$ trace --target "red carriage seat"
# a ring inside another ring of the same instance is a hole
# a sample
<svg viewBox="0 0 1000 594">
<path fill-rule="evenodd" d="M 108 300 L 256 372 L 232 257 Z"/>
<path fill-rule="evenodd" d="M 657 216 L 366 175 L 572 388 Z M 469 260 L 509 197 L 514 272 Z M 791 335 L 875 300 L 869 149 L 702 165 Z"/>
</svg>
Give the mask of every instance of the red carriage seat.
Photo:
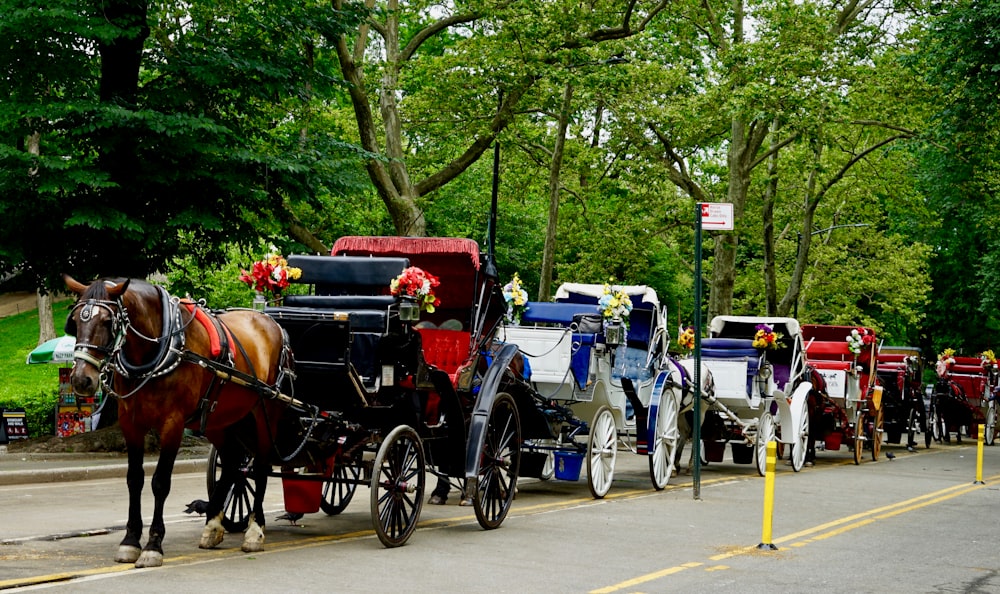
<svg viewBox="0 0 1000 594">
<path fill-rule="evenodd" d="M 808 364 L 816 369 L 843 371 L 850 371 L 854 364 L 854 355 L 849 348 L 846 341 L 822 341 L 814 340 L 806 343 L 806 355 Z"/>
<path fill-rule="evenodd" d="M 466 331 L 435 328 L 416 328 L 421 335 L 424 357 L 426 362 L 449 374 L 454 386 L 455 383 L 455 375 L 460 365 L 468 360 L 470 352 L 471 334 Z"/>
<path fill-rule="evenodd" d="M 955 363 L 949 367 L 948 372 L 949 379 L 960 386 L 968 399 L 979 406 L 987 388 L 987 370 L 983 367 L 982 360 L 976 357 L 954 357 Z"/>
</svg>

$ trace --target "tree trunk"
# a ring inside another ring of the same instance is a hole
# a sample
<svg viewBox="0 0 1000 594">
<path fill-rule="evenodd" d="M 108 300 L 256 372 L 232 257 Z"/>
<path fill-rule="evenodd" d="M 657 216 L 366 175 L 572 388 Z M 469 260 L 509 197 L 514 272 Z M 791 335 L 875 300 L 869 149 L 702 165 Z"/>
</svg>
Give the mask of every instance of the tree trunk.
<svg viewBox="0 0 1000 594">
<path fill-rule="evenodd" d="M 778 152 L 777 148 L 779 123 L 776 116 L 773 125 L 773 131 L 771 138 L 770 154 L 768 158 L 768 180 L 765 190 L 763 209 L 764 267 L 766 306 L 766 314 L 770 316 L 777 315 L 777 308 L 776 263 L 774 239 L 774 205 L 777 193 L 778 181 Z"/>
<path fill-rule="evenodd" d="M 54 318 L 52 310 L 52 294 L 38 290 L 36 293 L 36 299 L 39 323 L 39 338 L 38 345 L 52 339 L 56 338 L 54 326 Z"/>
<path fill-rule="evenodd" d="M 811 244 L 812 230 L 815 213 L 819 203 L 820 195 L 816 192 L 823 148 L 821 141 L 813 140 L 814 164 L 807 180 L 801 228 L 799 238 L 796 262 L 788 288 L 778 307 L 779 315 L 787 316 L 791 313 L 798 314 L 797 306 L 808 261 L 808 256 Z"/>
<path fill-rule="evenodd" d="M 99 95 L 102 103 L 108 103 L 135 110 L 138 94 L 139 75 L 144 43 L 150 32 L 147 22 L 147 0 L 108 0 L 102 4 L 104 17 L 107 25 L 117 27 L 118 33 L 112 40 L 97 44 L 101 59 L 101 70 Z M 140 164 L 136 150 L 135 135 L 120 129 L 109 129 L 100 138 L 100 165 L 120 187 L 126 187 L 138 173 Z"/>
<path fill-rule="evenodd" d="M 738 244 L 738 233 L 735 231 L 715 234 L 714 262 L 712 269 L 712 280 L 710 289 L 707 321 L 719 315 L 728 315 L 732 313 L 733 296 L 736 268 L 735 263 Z M 731 137 L 727 159 L 728 163 L 729 181 L 727 197 L 728 201 L 733 204 L 734 218 L 737 225 L 741 223 L 744 215 L 749 183 L 750 171 L 747 165 L 749 148 L 747 144 L 747 124 L 735 117 L 731 126 Z"/>
<path fill-rule="evenodd" d="M 548 301 L 551 297 L 551 290 L 555 253 L 556 233 L 558 218 L 560 183 L 560 173 L 572 99 L 573 87 L 568 82 L 565 87 L 562 106 L 559 116 L 557 134 L 550 167 L 549 190 L 549 209 L 542 263 L 542 270 L 539 291 L 539 301 Z"/>
</svg>

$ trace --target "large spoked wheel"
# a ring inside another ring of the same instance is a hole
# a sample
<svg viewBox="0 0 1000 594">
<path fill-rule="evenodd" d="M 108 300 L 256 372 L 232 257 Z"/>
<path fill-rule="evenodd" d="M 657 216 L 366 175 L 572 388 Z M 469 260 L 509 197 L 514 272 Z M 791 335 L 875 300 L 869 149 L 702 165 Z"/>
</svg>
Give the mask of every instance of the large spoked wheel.
<svg viewBox="0 0 1000 594">
<path fill-rule="evenodd" d="M 224 500 L 223 509 L 222 525 L 227 532 L 236 533 L 245 531 L 249 524 L 249 519 L 252 512 L 255 495 L 255 488 L 251 481 L 254 458 L 247 451 L 240 462 L 234 482 Z M 208 493 L 211 497 L 221 477 L 222 469 L 221 455 L 213 445 L 209 452 L 206 476 Z"/>
<path fill-rule="evenodd" d="M 867 412 L 858 410 L 856 413 L 856 420 L 854 430 L 854 446 L 853 457 L 855 465 L 860 465 L 862 458 L 866 436 L 868 420 Z"/>
<path fill-rule="evenodd" d="M 767 444 L 775 439 L 776 435 L 774 418 L 768 411 L 761 415 L 756 436 L 755 451 L 757 469 L 760 476 L 766 476 L 767 460 Z"/>
<path fill-rule="evenodd" d="M 985 421 L 985 427 L 984 444 L 991 446 L 994 444 L 996 435 L 996 420 L 997 414 L 995 401 L 991 399 L 988 404 Z"/>
<path fill-rule="evenodd" d="M 933 406 L 931 410 L 929 423 L 930 425 L 929 433 L 932 434 L 934 441 L 940 443 L 943 439 L 945 432 L 944 422 L 937 410 L 937 406 Z"/>
<path fill-rule="evenodd" d="M 803 409 L 799 425 L 791 451 L 792 465 L 793 472 L 798 472 L 803 468 L 806 458 L 808 445 L 809 431 L 809 416 L 804 402 Z"/>
<path fill-rule="evenodd" d="M 872 458 L 873 461 L 878 461 L 880 454 L 884 431 L 883 427 L 884 415 L 884 410 L 879 407 L 872 416 L 871 431 L 870 433 Z"/>
<path fill-rule="evenodd" d="M 493 403 L 489 420 L 487 424 L 480 466 L 473 502 L 475 514 L 480 525 L 485 529 L 494 529 L 499 527 L 507 516 L 515 496 L 521 450 L 520 426 L 518 412 L 512 396 L 506 393 L 498 393 Z"/>
<path fill-rule="evenodd" d="M 664 392 L 656 409 L 653 442 L 649 444 L 649 455 L 648 455 L 650 475 L 655 490 L 664 490 L 673 474 L 679 440 L 678 420 L 679 414 L 679 405 L 673 394 Z"/>
<path fill-rule="evenodd" d="M 397 547 L 403 545 L 415 529 L 422 506 L 425 483 L 425 461 L 421 441 L 417 433 L 410 427 L 402 425 L 392 430 L 382 443 L 375 458 L 371 487 L 371 510 L 375 531 L 385 547 Z"/>
<path fill-rule="evenodd" d="M 589 458 L 587 466 L 588 476 L 588 485 L 594 498 L 603 498 L 610 489 L 613 477 L 617 453 L 617 429 L 612 411 L 608 406 L 604 405 L 599 408 L 590 427 L 590 433 L 588 441 L 588 454 Z"/>
<path fill-rule="evenodd" d="M 360 476 L 361 470 L 358 466 L 338 464 L 334 468 L 330 482 L 324 482 L 320 507 L 328 515 L 338 515 L 348 506 L 354 495 Z"/>
</svg>

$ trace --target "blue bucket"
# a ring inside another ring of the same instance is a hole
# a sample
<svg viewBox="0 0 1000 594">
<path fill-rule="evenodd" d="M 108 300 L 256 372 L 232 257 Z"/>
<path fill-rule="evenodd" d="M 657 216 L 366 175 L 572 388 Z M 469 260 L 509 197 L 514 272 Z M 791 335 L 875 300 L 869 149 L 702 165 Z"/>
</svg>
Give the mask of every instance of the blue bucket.
<svg viewBox="0 0 1000 594">
<path fill-rule="evenodd" d="M 584 454 L 573 452 L 565 452 L 555 451 L 554 456 L 555 468 L 554 473 L 556 479 L 571 481 L 577 481 L 579 478 L 584 458 Z"/>
</svg>

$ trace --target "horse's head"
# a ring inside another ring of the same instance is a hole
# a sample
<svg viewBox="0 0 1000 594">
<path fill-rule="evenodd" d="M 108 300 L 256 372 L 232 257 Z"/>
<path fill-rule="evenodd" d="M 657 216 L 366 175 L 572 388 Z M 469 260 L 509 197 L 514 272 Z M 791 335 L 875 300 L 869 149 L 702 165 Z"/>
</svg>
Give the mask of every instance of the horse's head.
<svg viewBox="0 0 1000 594">
<path fill-rule="evenodd" d="M 119 281 L 97 280 L 87 286 L 64 274 L 64 280 L 68 289 L 77 295 L 77 301 L 67 317 L 65 332 L 77 338 L 74 354 L 74 363 L 71 375 L 71 382 L 75 393 L 84 396 L 94 396 L 100 385 L 100 374 L 110 355 L 124 337 L 125 328 L 123 303 L 121 299 L 129 284 L 129 280 Z"/>
</svg>

